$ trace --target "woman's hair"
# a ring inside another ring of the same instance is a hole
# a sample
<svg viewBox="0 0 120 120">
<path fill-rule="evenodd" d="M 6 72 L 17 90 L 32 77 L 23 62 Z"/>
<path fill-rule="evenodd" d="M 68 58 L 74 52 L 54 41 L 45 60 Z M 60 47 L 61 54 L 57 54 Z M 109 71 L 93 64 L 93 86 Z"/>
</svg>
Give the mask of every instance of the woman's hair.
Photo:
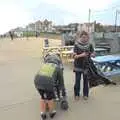
<svg viewBox="0 0 120 120">
<path fill-rule="evenodd" d="M 84 31 L 80 32 L 79 30 L 77 33 L 77 38 L 80 38 L 84 35 L 89 36 L 88 32 Z"/>
</svg>

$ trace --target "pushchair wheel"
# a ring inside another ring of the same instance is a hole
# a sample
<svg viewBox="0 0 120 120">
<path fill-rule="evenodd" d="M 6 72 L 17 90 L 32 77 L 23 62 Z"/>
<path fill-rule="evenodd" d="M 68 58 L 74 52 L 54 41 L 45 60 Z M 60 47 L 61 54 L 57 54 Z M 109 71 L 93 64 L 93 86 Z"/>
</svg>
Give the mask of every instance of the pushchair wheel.
<svg viewBox="0 0 120 120">
<path fill-rule="evenodd" d="M 67 110 L 69 106 L 68 107 L 68 102 L 66 100 L 62 100 L 64 101 L 61 101 L 61 105 L 60 103 L 61 109 L 66 110 Z"/>
</svg>

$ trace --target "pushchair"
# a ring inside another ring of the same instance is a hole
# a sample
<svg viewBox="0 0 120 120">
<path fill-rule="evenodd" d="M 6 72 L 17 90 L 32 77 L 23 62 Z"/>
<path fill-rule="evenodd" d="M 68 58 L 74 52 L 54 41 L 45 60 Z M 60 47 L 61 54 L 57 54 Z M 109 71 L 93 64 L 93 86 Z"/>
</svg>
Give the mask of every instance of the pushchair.
<svg viewBox="0 0 120 120">
<path fill-rule="evenodd" d="M 56 85 L 55 90 L 55 102 L 59 104 L 61 109 L 64 110 L 68 110 L 69 106 L 68 105 L 67 96 L 65 96 L 67 95 L 63 96 L 64 89 L 63 92 L 60 88 L 59 90 L 59 86 Z"/>
<path fill-rule="evenodd" d="M 55 99 L 54 99 L 57 104 L 59 104 L 61 109 L 63 110 L 67 110 L 69 108 L 67 99 L 65 87 L 64 82 L 63 73 L 64 69 L 63 66 L 62 61 L 59 54 L 58 53 L 56 54 L 57 53 L 50 54 L 48 53 L 44 58 L 44 62 L 47 63 L 52 63 L 57 64 L 57 65 L 59 68 L 59 76 L 56 77 L 57 80 L 56 81 L 54 87 Z M 64 85 L 63 86 L 61 89 L 60 84 L 59 82 L 60 82 Z M 59 78 L 60 80 L 61 81 L 58 80 Z"/>
</svg>

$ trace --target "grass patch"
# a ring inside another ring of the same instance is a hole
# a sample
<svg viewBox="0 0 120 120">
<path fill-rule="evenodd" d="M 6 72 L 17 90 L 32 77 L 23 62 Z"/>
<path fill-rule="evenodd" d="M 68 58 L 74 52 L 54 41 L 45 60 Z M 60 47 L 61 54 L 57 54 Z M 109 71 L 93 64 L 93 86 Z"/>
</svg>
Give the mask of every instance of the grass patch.
<svg viewBox="0 0 120 120">
<path fill-rule="evenodd" d="M 42 38 L 56 39 L 61 39 L 61 34 L 57 33 L 49 33 L 41 32 L 41 34 L 40 32 L 38 36 Z M 36 36 L 36 32 L 28 31 L 27 33 L 27 31 L 23 33 L 23 36 L 26 37 L 35 37 Z"/>
</svg>

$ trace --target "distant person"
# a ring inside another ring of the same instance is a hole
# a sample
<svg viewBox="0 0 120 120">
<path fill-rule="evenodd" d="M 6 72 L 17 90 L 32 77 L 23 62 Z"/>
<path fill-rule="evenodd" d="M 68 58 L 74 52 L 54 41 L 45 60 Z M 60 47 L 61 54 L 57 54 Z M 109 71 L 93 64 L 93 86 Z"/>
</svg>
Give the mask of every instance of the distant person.
<svg viewBox="0 0 120 120">
<path fill-rule="evenodd" d="M 9 34 L 12 41 L 13 39 L 13 33 L 10 31 Z"/>
<path fill-rule="evenodd" d="M 87 100 L 89 96 L 89 81 L 87 77 L 86 71 L 88 70 L 88 67 L 86 59 L 87 57 L 90 58 L 90 56 L 94 56 L 93 57 L 95 56 L 94 51 L 92 44 L 89 43 L 89 36 L 87 32 L 83 31 L 81 34 L 79 31 L 78 36 L 78 37 L 75 43 L 74 48 L 74 67 L 75 77 L 74 92 L 75 100 L 79 100 L 80 96 L 80 88 L 81 74 L 83 74 L 83 96 L 85 100 Z"/>
<path fill-rule="evenodd" d="M 40 35 L 39 34 L 36 30 L 35 34 L 36 38 Z"/>
<path fill-rule="evenodd" d="M 5 33 L 3 36 L 2 34 L 2 38 L 5 38 L 6 37 Z"/>
</svg>

